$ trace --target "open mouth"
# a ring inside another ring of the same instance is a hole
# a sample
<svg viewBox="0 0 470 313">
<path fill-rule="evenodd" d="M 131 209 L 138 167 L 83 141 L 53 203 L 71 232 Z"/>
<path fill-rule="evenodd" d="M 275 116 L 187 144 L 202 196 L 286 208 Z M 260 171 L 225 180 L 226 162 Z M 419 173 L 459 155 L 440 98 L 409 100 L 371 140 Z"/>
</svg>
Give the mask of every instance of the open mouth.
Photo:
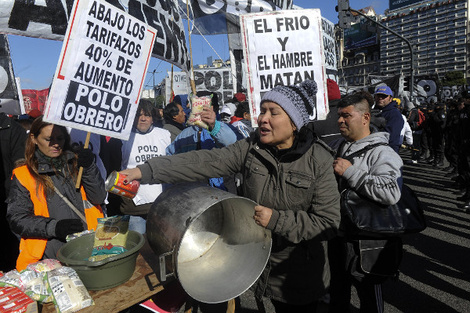
<svg viewBox="0 0 470 313">
<path fill-rule="evenodd" d="M 259 129 L 261 135 L 265 135 L 271 132 L 269 129 L 262 127 Z"/>
</svg>

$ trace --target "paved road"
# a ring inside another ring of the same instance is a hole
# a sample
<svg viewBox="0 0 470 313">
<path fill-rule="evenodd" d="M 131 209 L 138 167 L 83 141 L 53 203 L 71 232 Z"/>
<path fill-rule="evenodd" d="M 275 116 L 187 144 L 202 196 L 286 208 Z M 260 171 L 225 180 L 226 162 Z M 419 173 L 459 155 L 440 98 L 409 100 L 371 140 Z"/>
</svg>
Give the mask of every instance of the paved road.
<svg viewBox="0 0 470 313">
<path fill-rule="evenodd" d="M 445 171 L 427 164 L 404 165 L 404 180 L 417 194 L 426 207 L 426 214 L 429 227 L 422 233 L 405 237 L 404 242 L 405 253 L 401 267 L 401 273 L 399 280 L 386 282 L 383 287 L 386 313 L 402 312 L 407 313 L 450 313 L 455 312 L 466 313 L 470 311 L 470 214 L 458 208 L 458 202 L 451 186 L 453 181 L 445 176 Z M 256 306 L 252 293 L 248 291 L 239 298 L 241 307 L 237 312 L 248 313 L 257 312 Z M 204 313 L 217 312 L 223 312 L 212 307 L 207 307 L 197 310 Z M 352 312 L 357 313 L 358 302 L 354 295 Z M 327 312 L 328 304 L 321 304 L 319 313 Z M 270 304 L 266 301 L 267 313 L 275 312 Z M 409 160 L 409 152 L 405 151 L 402 155 L 404 160 Z"/>
</svg>

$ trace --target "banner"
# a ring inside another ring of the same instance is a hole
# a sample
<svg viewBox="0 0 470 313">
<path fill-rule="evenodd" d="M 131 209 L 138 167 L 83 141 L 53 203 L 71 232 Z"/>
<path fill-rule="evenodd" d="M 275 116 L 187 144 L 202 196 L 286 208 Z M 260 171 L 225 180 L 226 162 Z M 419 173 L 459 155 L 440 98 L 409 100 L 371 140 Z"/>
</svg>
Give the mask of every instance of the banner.
<svg viewBox="0 0 470 313">
<path fill-rule="evenodd" d="M 328 112 L 328 107 L 326 91 L 326 79 L 321 18 L 319 9 L 311 9 L 307 10 L 294 10 L 242 15 L 240 19 L 244 46 L 244 57 L 246 64 L 248 80 L 248 97 L 251 108 L 252 123 L 256 126 L 259 113 L 259 105 L 263 94 L 277 85 L 289 85 L 298 84 L 305 80 L 313 80 L 317 83 L 318 89 L 316 96 L 316 105 L 312 119 L 325 119 Z"/>
<path fill-rule="evenodd" d="M 49 92 L 49 88 L 41 90 L 24 89 L 22 90 L 22 94 L 24 105 L 26 115 L 27 114 L 32 110 L 36 109 L 40 111 L 40 112 L 44 112 L 44 108 L 46 103 Z"/>
<path fill-rule="evenodd" d="M 76 0 L 62 49 L 58 65 L 44 113 L 45 120 L 53 123 L 120 139 L 127 140 L 130 134 L 142 89 L 144 79 L 156 34 L 156 30 L 130 15 L 103 1 L 93 0 Z"/>
<path fill-rule="evenodd" d="M 199 69 L 194 71 L 196 91 L 208 91 L 216 93 L 218 97 L 218 102 L 220 106 L 227 101 L 232 99 L 234 94 L 234 86 L 231 68 L 209 68 L 207 69 Z M 189 83 L 189 78 L 185 72 L 173 72 L 173 90 L 175 95 L 184 94 L 189 94 L 191 90 Z M 165 81 L 166 89 L 165 95 L 168 100 L 171 95 L 171 77 L 167 76 Z"/>
<path fill-rule="evenodd" d="M 156 1 L 138 0 L 128 0 L 124 1 L 106 0 L 106 1 L 157 30 L 152 55 L 173 64 L 186 71 L 190 70 L 190 62 L 186 45 L 185 29 L 175 0 Z M 10 34 L 63 41 L 67 28 L 67 24 L 72 12 L 73 0 L 54 0 L 40 1 L 0 0 L 0 32 Z M 114 16 L 108 16 L 109 22 L 115 23 Z"/>
<path fill-rule="evenodd" d="M 18 91 L 11 61 L 9 45 L 7 36 L 0 34 L 0 111 L 7 114 L 20 115 L 21 113 Z"/>
<path fill-rule="evenodd" d="M 325 57 L 325 62 L 326 70 L 337 71 L 336 43 L 335 36 L 335 24 L 330 21 L 322 17 L 322 23 L 323 45 Z"/>
<path fill-rule="evenodd" d="M 256 0 L 258 1 L 249 0 L 190 0 L 191 7 L 193 15 L 188 15 L 193 19 L 196 26 L 195 34 L 211 35 L 218 34 L 225 34 L 232 31 L 239 32 L 239 15 L 249 13 L 267 12 L 271 11 L 292 9 L 293 0 Z M 180 7 L 186 10 L 186 0 L 179 0 Z"/>
</svg>

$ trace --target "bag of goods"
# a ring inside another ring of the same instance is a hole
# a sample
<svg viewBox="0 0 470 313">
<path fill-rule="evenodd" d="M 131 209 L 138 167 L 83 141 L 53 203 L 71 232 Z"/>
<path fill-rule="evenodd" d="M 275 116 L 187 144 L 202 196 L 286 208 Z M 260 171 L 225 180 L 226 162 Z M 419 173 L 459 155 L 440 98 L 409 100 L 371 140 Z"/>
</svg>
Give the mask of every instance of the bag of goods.
<svg viewBox="0 0 470 313">
<path fill-rule="evenodd" d="M 20 273 L 15 269 L 1 275 L 0 276 L 0 287 L 10 286 L 17 287 L 22 290 L 24 287 L 23 282 L 22 282 Z"/>
<path fill-rule="evenodd" d="M 208 96 L 204 96 L 200 97 L 195 96 L 191 96 L 191 110 L 190 115 L 187 122 L 188 125 L 192 125 L 199 126 L 203 128 L 208 129 L 208 125 L 204 122 L 201 120 L 201 116 L 200 116 L 203 111 L 204 107 L 211 108 L 212 96 L 212 95 Z"/>
<path fill-rule="evenodd" d="M 47 285 L 44 280 L 44 277 L 46 273 L 52 270 L 62 267 L 61 263 L 57 260 L 53 259 L 45 259 L 28 265 L 27 268 L 20 273 L 22 280 L 24 284 L 24 292 L 32 299 L 44 303 L 52 302 L 52 295 L 49 293 Z"/>
<path fill-rule="evenodd" d="M 91 256 L 88 260 L 92 261 L 98 261 L 114 255 L 120 254 L 128 250 L 125 249 L 128 233 L 130 215 L 125 215 L 123 216 L 116 216 L 98 219 L 98 224 L 95 233 L 94 243 Z"/>
<path fill-rule="evenodd" d="M 53 270 L 52 271 L 46 272 L 45 279 L 47 283 L 49 292 L 53 298 L 53 302 L 58 313 L 70 313 L 78 311 L 89 306 L 94 305 L 93 299 L 92 299 L 75 270 L 69 267 L 64 266 Z"/>
<path fill-rule="evenodd" d="M 84 230 L 84 231 L 67 235 L 66 238 L 66 242 L 68 242 L 74 239 L 81 237 L 81 236 L 89 234 L 94 232 L 94 230 Z"/>
</svg>

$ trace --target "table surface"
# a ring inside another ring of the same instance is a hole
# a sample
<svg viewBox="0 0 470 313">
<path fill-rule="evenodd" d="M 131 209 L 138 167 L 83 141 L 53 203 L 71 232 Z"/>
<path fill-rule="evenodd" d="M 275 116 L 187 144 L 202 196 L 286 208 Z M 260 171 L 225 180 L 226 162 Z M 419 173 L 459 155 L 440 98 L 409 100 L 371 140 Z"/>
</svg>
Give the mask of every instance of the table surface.
<svg viewBox="0 0 470 313">
<path fill-rule="evenodd" d="M 131 278 L 126 282 L 116 287 L 104 290 L 93 291 L 89 291 L 90 296 L 94 299 L 95 305 L 81 310 L 78 312 L 98 312 L 102 313 L 111 312 L 115 313 L 126 309 L 138 303 L 140 303 L 163 290 L 163 286 L 159 281 L 156 274 L 158 269 L 158 257 L 153 253 L 147 241 L 140 251 L 136 261 L 136 268 Z M 50 303 L 43 306 L 41 313 L 51 313 L 56 312 L 54 305 Z"/>
</svg>

